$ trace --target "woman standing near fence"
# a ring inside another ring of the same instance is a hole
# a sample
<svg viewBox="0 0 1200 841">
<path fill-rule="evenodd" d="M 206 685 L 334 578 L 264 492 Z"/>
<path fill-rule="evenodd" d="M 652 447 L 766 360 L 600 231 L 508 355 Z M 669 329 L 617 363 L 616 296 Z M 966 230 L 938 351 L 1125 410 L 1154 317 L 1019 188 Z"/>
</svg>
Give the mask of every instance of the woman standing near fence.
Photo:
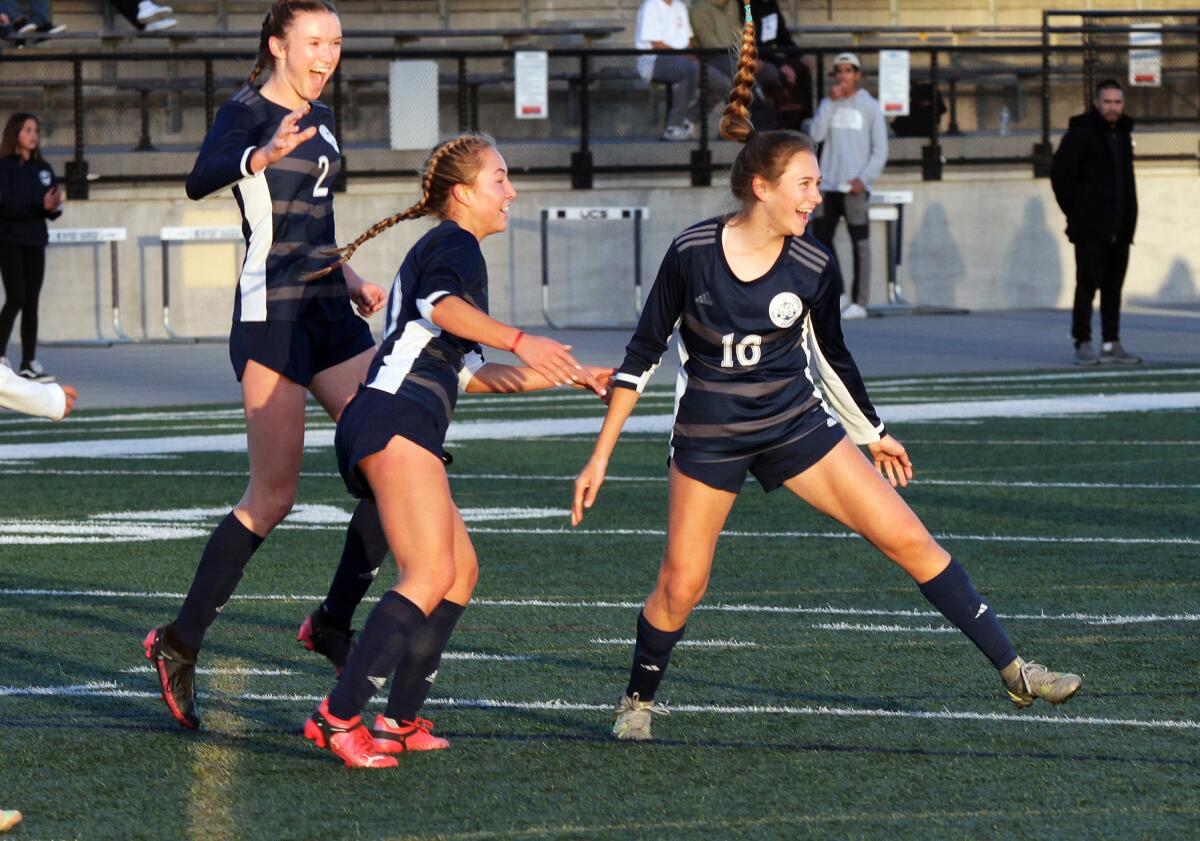
<svg viewBox="0 0 1200 841">
<path fill-rule="evenodd" d="M 230 358 L 243 392 L 251 477 L 244 495 L 211 535 L 175 621 L 151 630 L 143 642 L 147 658 L 154 661 L 163 698 L 171 714 L 187 729 L 200 726 L 194 686 L 195 664 L 205 633 L 233 592 L 251 556 L 292 507 L 301 465 L 307 396 L 310 391 L 333 420 L 339 417 L 367 372 L 375 345 L 367 323 L 353 313 L 352 302 L 365 317 L 385 305 L 385 290 L 364 281 L 346 264 L 315 281 L 306 276 L 330 265 L 336 250 L 332 186 L 341 164 L 330 110 L 317 99 L 339 63 L 342 40 L 340 21 L 333 6 L 323 0 L 277 0 L 262 24 L 258 60 L 247 84 L 220 108 L 186 184 L 189 197 L 197 200 L 232 186 L 248 243 L 236 293 L 230 339 Z M 373 502 L 363 501 L 353 514 L 344 550 L 362 564 L 378 564 L 387 550 Z M 267 69 L 270 77 L 260 87 L 255 84 Z M 377 560 L 356 557 L 378 551 Z"/>
<path fill-rule="evenodd" d="M 35 358 L 38 330 L 38 304 L 44 277 L 46 246 L 48 242 L 47 219 L 57 219 L 62 213 L 63 196 L 51 166 L 43 159 L 40 149 L 40 123 L 33 114 L 18 112 L 10 117 L 0 138 L 0 267 L 5 293 L 4 305 L 0 310 L 0 361 L 7 363 L 7 346 L 17 315 L 21 315 L 21 358 L 16 370 L 22 378 L 43 382 L 54 381 Z"/>
<path fill-rule="evenodd" d="M 978 595 L 964 569 L 936 542 L 894 489 L 913 476 L 905 448 L 888 434 L 874 410 L 841 331 L 835 259 L 807 230 L 812 211 L 821 203 L 820 172 L 812 139 L 795 131 L 755 132 L 748 118 L 756 55 L 752 22 L 746 21 L 735 86 L 719 130 L 722 136 L 743 144 L 730 172 L 732 192 L 741 205 L 739 213 L 698 222 L 677 236 L 668 250 L 618 375 L 607 415 L 591 457 L 576 480 L 571 523 L 577 525 L 594 502 L 622 428 L 678 323 L 681 360 L 669 472 L 667 538 L 657 583 L 638 618 L 630 679 L 616 706 L 615 738 L 649 740 L 651 714 L 665 711 L 653 699 L 690 613 L 705 593 L 719 536 L 748 471 L 769 491 L 781 487 L 864 537 L 912 578 L 924 596 L 991 660 L 1011 701 L 1023 708 L 1040 699 L 1060 704 L 1079 690 L 1079 676 L 1055 673 L 1018 657 L 995 613 Z M 821 373 L 822 388 L 818 390 L 807 373 L 810 363 Z M 875 469 L 847 437 L 868 446 Z M 834 407 L 841 422 L 826 409 L 826 401 Z"/>
</svg>

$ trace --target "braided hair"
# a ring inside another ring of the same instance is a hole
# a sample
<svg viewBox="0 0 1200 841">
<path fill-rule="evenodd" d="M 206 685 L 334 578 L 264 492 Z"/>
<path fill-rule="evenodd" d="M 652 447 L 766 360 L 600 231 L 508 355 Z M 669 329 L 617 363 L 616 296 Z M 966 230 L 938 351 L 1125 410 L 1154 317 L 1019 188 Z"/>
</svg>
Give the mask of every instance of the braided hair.
<svg viewBox="0 0 1200 841">
<path fill-rule="evenodd" d="M 351 243 L 339 249 L 331 249 L 323 252 L 330 256 L 339 256 L 335 262 L 322 270 L 308 274 L 302 279 L 312 280 L 325 276 L 348 261 L 360 245 L 397 223 L 429 215 L 445 218 L 454 185 L 474 183 L 481 167 L 480 153 L 487 148 L 494 148 L 495 142 L 491 136 L 478 132 L 467 132 L 439 145 L 432 150 L 423 167 L 422 194 L 416 203 L 403 211 L 383 219 L 373 225 Z"/>
<path fill-rule="evenodd" d="M 247 84 L 252 84 L 268 69 L 274 67 L 274 57 L 271 52 L 269 41 L 272 36 L 283 40 L 297 12 L 326 12 L 336 15 L 338 10 L 327 0 L 275 0 L 263 21 L 260 33 L 260 42 L 256 63 L 247 80 Z"/>
<path fill-rule="evenodd" d="M 758 176 L 772 183 L 778 180 L 794 155 L 801 152 L 816 154 L 816 143 L 807 135 L 793 130 L 780 130 L 756 132 L 750 118 L 749 106 L 752 101 L 757 55 L 754 26 L 749 2 L 744 4 L 744 23 L 737 69 L 726 107 L 719 125 L 719 134 L 723 137 L 743 144 L 731 168 L 731 192 L 748 208 L 756 199 L 753 189 L 753 179 Z"/>
</svg>

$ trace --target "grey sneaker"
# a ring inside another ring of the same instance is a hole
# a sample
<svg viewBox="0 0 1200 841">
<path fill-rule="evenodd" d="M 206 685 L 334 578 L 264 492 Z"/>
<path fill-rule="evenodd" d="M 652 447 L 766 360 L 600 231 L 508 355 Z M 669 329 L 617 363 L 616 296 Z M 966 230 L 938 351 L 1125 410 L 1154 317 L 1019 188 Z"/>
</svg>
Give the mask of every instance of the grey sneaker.
<svg viewBox="0 0 1200 841">
<path fill-rule="evenodd" d="M 670 715 L 665 705 L 657 704 L 653 701 L 642 701 L 635 692 L 632 697 L 622 694 L 615 707 L 615 721 L 612 732 L 614 737 L 619 740 L 633 740 L 642 741 L 651 739 L 651 714 Z"/>
<path fill-rule="evenodd" d="M 1071 698 L 1081 687 L 1081 678 L 1076 674 L 1052 672 L 1042 665 L 1035 662 L 1026 662 L 1019 657 L 1000 672 L 1002 681 L 1011 700 L 1018 708 L 1026 708 L 1033 704 L 1036 699 L 1040 698 L 1054 704 L 1060 704 Z"/>
<path fill-rule="evenodd" d="M 1080 343 L 1076 346 L 1074 356 L 1074 364 L 1082 366 L 1097 366 L 1100 362 L 1091 341 Z"/>
<path fill-rule="evenodd" d="M 1113 342 L 1104 342 L 1098 359 L 1102 363 L 1124 364 L 1129 365 L 1140 364 L 1142 359 L 1127 352 L 1118 340 Z"/>
</svg>

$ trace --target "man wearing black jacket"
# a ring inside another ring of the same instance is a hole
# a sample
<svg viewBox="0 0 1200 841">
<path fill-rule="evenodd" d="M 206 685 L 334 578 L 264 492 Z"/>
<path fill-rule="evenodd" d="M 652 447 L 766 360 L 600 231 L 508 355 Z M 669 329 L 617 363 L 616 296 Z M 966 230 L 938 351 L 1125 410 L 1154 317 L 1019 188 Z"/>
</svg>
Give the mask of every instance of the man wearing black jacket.
<svg viewBox="0 0 1200 841">
<path fill-rule="evenodd" d="M 1110 78 L 1098 83 L 1093 108 L 1072 118 L 1052 162 L 1051 181 L 1056 201 L 1067 217 L 1067 234 L 1076 251 L 1076 285 L 1071 330 L 1075 345 L 1075 364 L 1094 365 L 1101 363 L 1136 364 L 1142 360 L 1125 351 L 1119 339 L 1121 294 L 1137 217 L 1137 202 L 1133 168 L 1132 119 L 1124 114 L 1124 95 L 1120 83 Z M 1098 357 L 1092 343 L 1091 324 L 1093 300 L 1098 289 L 1100 294 L 1102 346 Z"/>
</svg>

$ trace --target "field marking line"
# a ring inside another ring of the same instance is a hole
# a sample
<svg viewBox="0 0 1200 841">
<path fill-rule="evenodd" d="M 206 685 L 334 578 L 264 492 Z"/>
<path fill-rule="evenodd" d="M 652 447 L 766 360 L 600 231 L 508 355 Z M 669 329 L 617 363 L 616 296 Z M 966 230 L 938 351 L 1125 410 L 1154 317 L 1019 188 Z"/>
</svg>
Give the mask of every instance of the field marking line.
<svg viewBox="0 0 1200 841">
<path fill-rule="evenodd" d="M 879 407 L 879 414 L 890 423 L 909 421 L 999 417 L 1031 418 L 1051 414 L 1085 414 L 1136 411 L 1200 409 L 1200 391 L 1172 393 L 1141 393 L 932 403 Z M 129 439 L 79 439 L 54 443 L 0 444 L 0 461 L 47 458 L 112 458 L 169 453 L 226 452 L 244 452 L 247 440 L 244 433 L 219 435 L 138 437 Z M 596 434 L 604 418 L 597 414 L 591 417 L 496 421 L 468 420 L 452 424 L 448 431 L 447 441 L 502 440 L 555 437 L 565 434 Z M 669 414 L 631 416 L 624 429 L 630 433 L 668 433 L 674 417 Z M 330 448 L 333 442 L 334 429 L 324 428 L 306 432 L 305 448 Z"/>
<path fill-rule="evenodd" d="M 187 817 L 187 837 L 193 841 L 224 841 L 238 837 L 239 828 L 231 805 L 236 801 L 234 784 L 241 754 L 232 744 L 219 740 L 204 739 L 192 744 L 191 783 L 186 805 Z M 213 685 L 219 695 L 238 695 L 246 691 L 246 677 L 249 669 L 239 658 L 220 658 L 213 664 L 214 676 Z M 217 708 L 206 711 L 204 722 L 205 729 L 219 736 L 237 737 L 243 728 L 244 718 L 227 710 Z"/>
<path fill-rule="evenodd" d="M 948 710 L 896 710 L 892 709 L 839 707 L 824 705 L 769 705 L 671 704 L 672 714 L 806 716 L 850 718 L 904 719 L 922 721 L 956 721 L 1033 723 L 1060 726 L 1119 727 L 1159 730 L 1200 731 L 1200 721 L 1188 719 L 1148 719 L 1118 718 L 1061 714 L 989 713 Z M 427 706 L 450 709 L 597 712 L 611 713 L 612 704 L 567 701 L 559 699 L 522 701 L 485 698 L 450 698 L 428 698 Z M 46 686 L 15 687 L 0 685 L 0 697 L 74 697 L 159 699 L 158 692 L 122 689 L 108 682 L 58 687 Z M 326 696 L 301 693 L 228 693 L 199 692 L 198 698 L 242 702 L 307 704 L 320 702 Z M 386 704 L 386 698 L 375 697 L 370 703 L 377 705 Z"/>
<path fill-rule="evenodd" d="M 694 610 L 733 613 L 832 616 L 859 616 L 920 619 L 941 618 L 941 614 L 935 611 L 911 609 L 888 609 L 857 607 L 769 605 L 718 603 L 700 603 Z M 1077 612 L 1058 614 L 1036 613 L 1002 613 L 996 613 L 1001 619 L 1027 621 L 1064 621 L 1103 626 L 1171 622 L 1200 622 L 1200 613 L 1146 614 L 1092 614 Z M 511 598 L 493 597 L 472 599 L 470 604 L 475 607 L 528 607 L 558 609 L 640 609 L 643 605 L 642 600 L 582 600 L 539 598 Z M 0 596 L 10 596 L 82 599 L 110 598 L 115 599 L 145 599 L 181 601 L 186 593 L 164 591 L 72 590 L 37 588 L 0 588 Z M 235 593 L 230 601 L 308 604 L 322 601 L 324 595 L 288 594 L 257 594 Z M 368 596 L 362 602 L 371 604 L 379 599 Z"/>
<path fill-rule="evenodd" d="M 986 487 L 1037 489 L 1158 490 L 1200 490 L 1200 483 L 1162 483 L 1009 480 L 970 480 L 925 478 L 919 477 L 910 481 L 911 488 L 924 485 L 937 486 Z M 134 469 L 43 469 L 31 464 L 28 469 L 0 466 L 0 475 L 16 475 L 34 477 L 83 476 L 205 477 L 249 478 L 246 470 Z M 448 472 L 451 481 L 480 481 L 573 482 L 576 477 L 568 474 L 470 473 Z M 668 476 L 663 475 L 607 475 L 605 482 L 665 484 Z M 340 474 L 330 471 L 303 472 L 302 478 L 340 478 Z M 1166 445 L 1170 442 L 1146 442 Z M 1191 443 L 1200 444 L 1200 440 Z"/>
<path fill-rule="evenodd" d="M 710 640 L 689 640 L 685 639 L 676 643 L 676 647 L 724 648 L 745 649 L 761 647 L 758 643 L 747 641 L 714 639 Z M 632 638 L 594 638 L 588 641 L 595 645 L 610 645 L 631 646 L 635 644 L 636 640 Z"/>
</svg>

